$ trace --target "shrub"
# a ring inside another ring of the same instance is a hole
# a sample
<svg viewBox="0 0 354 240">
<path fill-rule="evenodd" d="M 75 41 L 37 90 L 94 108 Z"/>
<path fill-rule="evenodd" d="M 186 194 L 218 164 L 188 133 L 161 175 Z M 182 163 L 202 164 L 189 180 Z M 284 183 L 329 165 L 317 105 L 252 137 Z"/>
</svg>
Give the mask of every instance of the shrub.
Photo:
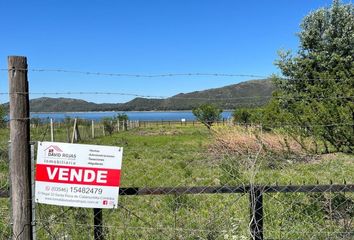
<svg viewBox="0 0 354 240">
<path fill-rule="evenodd" d="M 102 123 L 104 127 L 104 131 L 110 135 L 112 135 L 113 131 L 114 133 L 115 125 L 112 118 L 103 118 L 102 121 Z"/>
<path fill-rule="evenodd" d="M 222 118 L 221 117 L 222 110 L 213 105 L 209 104 L 204 104 L 197 108 L 194 108 L 192 111 L 195 116 L 197 120 L 204 124 L 208 129 L 210 129 L 213 123 L 218 121 Z"/>
</svg>

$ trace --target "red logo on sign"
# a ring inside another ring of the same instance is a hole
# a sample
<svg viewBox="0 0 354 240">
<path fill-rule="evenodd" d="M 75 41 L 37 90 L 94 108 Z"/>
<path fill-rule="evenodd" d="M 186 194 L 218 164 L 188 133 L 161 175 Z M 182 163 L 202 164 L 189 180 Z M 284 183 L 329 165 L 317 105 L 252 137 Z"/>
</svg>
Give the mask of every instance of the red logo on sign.
<svg viewBox="0 0 354 240">
<path fill-rule="evenodd" d="M 52 152 L 51 153 L 55 151 L 58 152 L 63 152 L 59 147 L 55 145 L 52 145 L 48 147 L 43 151 L 47 151 L 48 149 L 48 152 Z"/>
</svg>

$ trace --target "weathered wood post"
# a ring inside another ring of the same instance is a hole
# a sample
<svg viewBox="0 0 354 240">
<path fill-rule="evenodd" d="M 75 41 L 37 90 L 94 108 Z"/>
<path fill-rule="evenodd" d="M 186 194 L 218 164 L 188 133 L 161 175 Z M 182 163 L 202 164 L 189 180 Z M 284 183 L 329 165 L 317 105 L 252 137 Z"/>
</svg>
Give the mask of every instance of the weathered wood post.
<svg viewBox="0 0 354 240">
<path fill-rule="evenodd" d="M 72 136 L 71 143 L 75 143 L 81 140 L 81 139 L 78 127 L 78 122 L 76 117 L 74 120 L 73 132 Z"/>
<path fill-rule="evenodd" d="M 91 128 L 92 132 L 92 137 L 94 140 L 95 136 L 95 124 L 93 119 L 92 121 L 91 126 L 92 130 Z"/>
<path fill-rule="evenodd" d="M 12 218 L 12 225 L 13 239 L 22 240 L 27 240 L 32 239 L 32 209 L 31 168 L 30 145 L 29 104 L 29 93 L 27 73 L 27 57 L 11 56 L 8 59 L 8 68 L 10 108 L 10 127 L 11 155 L 10 168 L 11 190 Z"/>
<path fill-rule="evenodd" d="M 54 142 L 54 129 L 53 120 L 51 117 L 50 121 L 51 135 L 51 142 Z"/>
</svg>

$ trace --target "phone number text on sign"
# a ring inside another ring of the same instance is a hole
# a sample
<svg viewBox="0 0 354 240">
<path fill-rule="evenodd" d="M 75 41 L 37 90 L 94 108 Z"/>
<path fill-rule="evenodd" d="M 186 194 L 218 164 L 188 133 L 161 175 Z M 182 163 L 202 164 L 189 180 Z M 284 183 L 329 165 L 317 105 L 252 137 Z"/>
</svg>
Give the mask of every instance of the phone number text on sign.
<svg viewBox="0 0 354 240">
<path fill-rule="evenodd" d="M 120 175 L 123 149 L 118 147 L 91 145 L 48 142 L 39 142 L 38 146 L 36 170 L 35 198 L 36 202 L 55 205 L 94 208 L 117 208 L 120 180 Z"/>
</svg>

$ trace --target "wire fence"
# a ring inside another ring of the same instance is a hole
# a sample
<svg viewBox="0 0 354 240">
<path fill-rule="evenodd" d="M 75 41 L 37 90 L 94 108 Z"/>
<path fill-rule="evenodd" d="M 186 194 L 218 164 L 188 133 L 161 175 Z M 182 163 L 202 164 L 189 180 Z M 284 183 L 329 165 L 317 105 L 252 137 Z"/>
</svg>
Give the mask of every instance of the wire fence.
<svg viewBox="0 0 354 240">
<path fill-rule="evenodd" d="M 38 72 L 43 73 L 43 72 L 72 74 L 89 75 L 105 76 L 114 77 L 122 77 L 145 78 L 161 78 L 181 76 L 184 77 L 193 77 L 198 76 L 205 77 L 203 76 L 224 77 L 237 77 L 260 78 L 267 78 L 272 77 L 276 78 L 280 80 L 288 80 L 299 81 L 303 80 L 310 81 L 325 81 L 329 80 L 334 81 L 339 81 L 343 80 L 342 78 L 324 77 L 318 76 L 320 77 L 306 78 L 288 78 L 280 76 L 274 75 L 247 74 L 237 73 L 212 73 L 198 72 L 176 73 L 142 74 L 138 73 L 134 74 L 130 73 L 111 73 L 113 72 L 108 73 L 106 72 L 73 70 L 63 69 L 38 68 L 18 68 L 14 69 L 4 68 L 0 68 L 0 71 L 7 72 L 16 70 L 19 71 L 27 71 Z M 344 80 L 351 80 L 348 78 Z"/>
<path fill-rule="evenodd" d="M 173 99 L 178 100 L 207 100 L 214 101 L 237 100 L 260 100 L 273 98 L 276 99 L 292 100 L 292 99 L 305 101 L 306 100 L 328 100 L 345 99 L 349 100 L 354 98 L 354 96 L 350 95 L 340 96 L 323 96 L 319 95 L 315 96 L 302 95 L 282 96 L 257 95 L 259 96 L 250 96 L 228 97 L 222 97 L 224 96 L 216 97 L 198 97 L 178 96 L 174 96 Z M 171 99 L 171 97 L 165 96 L 147 95 L 143 95 L 135 93 L 108 92 L 73 92 L 67 91 L 69 92 L 12 92 L 14 93 L 6 92 L 0 92 L 0 95 L 10 95 L 14 94 L 33 95 L 39 95 L 43 96 L 54 95 L 111 95 L 130 96 L 146 98 L 161 99 Z"/>
<path fill-rule="evenodd" d="M 89 209 L 53 206 L 36 204 L 35 232 L 37 239 L 251 239 L 307 239 L 350 239 L 354 237 L 353 227 L 354 213 L 354 186 L 351 181 L 352 177 L 352 158 L 341 159 L 339 163 L 332 159 L 330 164 L 343 164 L 348 169 L 338 175 L 338 169 L 332 169 L 327 177 L 316 176 L 321 170 L 315 171 L 313 175 L 301 176 L 301 171 L 305 172 L 327 162 L 306 154 L 306 158 L 314 158 L 304 163 L 300 154 L 286 158 L 281 162 L 274 156 L 270 159 L 249 145 L 246 152 L 238 155 L 230 153 L 228 145 L 218 146 L 208 145 L 208 154 L 194 153 L 193 148 L 206 148 L 200 144 L 188 146 L 191 142 L 179 140 L 182 135 L 209 134 L 201 123 L 191 122 L 156 121 L 127 123 L 128 129 L 120 128 L 114 122 L 115 130 L 110 135 L 105 132 L 103 123 L 97 123 L 92 127 L 92 121 L 79 120 L 78 128 L 80 137 L 79 142 L 104 141 L 115 139 L 117 145 L 125 147 L 126 162 L 123 162 L 123 176 L 118 209 L 96 211 Z M 7 174 L 1 176 L 1 224 L 2 239 L 11 239 L 11 224 Z M 70 142 L 74 131 L 73 119 L 65 123 L 54 123 L 54 141 Z M 135 137 L 152 137 L 163 136 L 169 139 L 162 151 L 158 149 L 159 143 L 154 143 L 148 151 L 141 147 L 148 138 L 139 143 L 132 143 Z M 31 126 L 33 140 L 51 140 L 50 122 Z M 236 126 L 230 121 L 216 123 L 214 127 L 216 132 L 223 135 L 223 141 L 229 141 L 223 130 L 230 131 L 241 128 L 251 136 L 250 126 Z M 297 173 L 288 172 L 295 175 L 294 179 L 284 175 L 275 179 L 273 175 L 298 166 Z M 2 149 L 2 171 L 7 169 L 8 149 Z M 157 152 L 153 157 L 163 154 L 159 159 L 149 159 L 152 150 Z M 99 214 L 103 222 L 98 224 L 94 221 Z M 182 148 L 184 152 L 193 152 L 185 155 L 177 148 Z M 308 185 L 305 181 L 314 181 L 313 185 Z M 92 128 L 96 135 L 92 136 Z"/>
</svg>

